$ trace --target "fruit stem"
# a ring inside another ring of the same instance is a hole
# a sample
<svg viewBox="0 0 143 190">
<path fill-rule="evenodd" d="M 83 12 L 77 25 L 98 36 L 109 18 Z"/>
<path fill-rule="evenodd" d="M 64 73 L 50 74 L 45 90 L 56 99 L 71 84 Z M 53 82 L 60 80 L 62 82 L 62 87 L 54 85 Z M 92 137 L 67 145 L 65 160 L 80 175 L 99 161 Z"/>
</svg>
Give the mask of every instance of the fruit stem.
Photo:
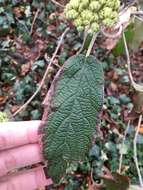
<svg viewBox="0 0 143 190">
<path fill-rule="evenodd" d="M 89 56 L 91 52 L 95 41 L 97 37 L 98 33 L 94 33 L 91 41 L 89 45 L 89 47 L 87 51 L 86 56 L 87 58 Z"/>
</svg>

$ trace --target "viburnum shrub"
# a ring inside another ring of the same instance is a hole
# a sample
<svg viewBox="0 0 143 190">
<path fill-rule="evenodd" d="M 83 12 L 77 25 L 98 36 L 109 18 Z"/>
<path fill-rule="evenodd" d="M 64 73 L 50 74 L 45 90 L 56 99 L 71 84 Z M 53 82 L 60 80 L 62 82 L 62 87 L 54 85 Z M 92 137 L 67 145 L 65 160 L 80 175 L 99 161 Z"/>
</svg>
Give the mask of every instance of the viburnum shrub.
<svg viewBox="0 0 143 190">
<path fill-rule="evenodd" d="M 64 12 L 67 18 L 71 20 L 79 31 L 85 31 L 85 34 L 92 37 L 86 48 L 87 52 L 83 51 L 78 51 L 83 53 L 79 53 L 69 58 L 57 73 L 54 79 L 44 102 L 45 104 L 45 110 L 43 116 L 44 125 L 43 132 L 43 153 L 46 161 L 48 159 L 48 173 L 57 184 L 66 173 L 70 165 L 76 162 L 85 162 L 89 151 L 92 146 L 92 140 L 93 136 L 96 132 L 96 125 L 99 123 L 100 119 L 99 115 L 103 105 L 104 89 L 104 76 L 101 62 L 94 56 L 90 55 L 97 35 L 100 31 L 105 37 L 111 37 L 110 32 L 117 32 L 112 40 L 106 41 L 114 44 L 116 36 L 120 38 L 123 30 L 123 21 L 119 18 L 120 0 L 70 0 L 66 6 Z M 105 185 L 108 189 L 117 190 L 121 189 L 124 190 L 135 189 L 137 186 L 131 186 L 128 177 L 122 175 L 121 172 L 112 174 L 111 179 L 104 179 Z M 97 170 L 97 172 L 102 173 L 102 163 L 98 164 L 94 163 L 94 166 Z M 95 150 L 96 154 L 96 159 L 98 162 L 101 157 L 102 152 Z M 132 14 L 130 11 L 124 21 L 126 25 Z M 129 55 L 124 35 L 123 36 L 124 43 L 127 56 Z M 140 88 L 132 79 L 132 83 L 135 89 Z M 130 63 L 128 63 L 130 77 L 131 78 Z M 136 7 L 132 7 L 129 11 L 133 10 L 137 11 Z M 84 41 L 83 46 L 86 44 Z M 141 92 L 143 91 L 141 87 Z"/>
</svg>

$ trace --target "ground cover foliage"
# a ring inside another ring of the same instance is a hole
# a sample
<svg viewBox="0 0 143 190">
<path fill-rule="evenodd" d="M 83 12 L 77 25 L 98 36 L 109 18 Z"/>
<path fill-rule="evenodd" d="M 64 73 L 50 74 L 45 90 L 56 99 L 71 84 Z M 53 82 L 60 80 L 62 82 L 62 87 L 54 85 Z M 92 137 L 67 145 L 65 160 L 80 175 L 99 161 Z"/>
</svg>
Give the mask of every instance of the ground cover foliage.
<svg viewBox="0 0 143 190">
<path fill-rule="evenodd" d="M 42 1 L 34 0 L 32 1 L 0 0 L 0 111 L 6 113 L 10 120 L 24 120 L 41 119 L 43 111 L 42 102 L 48 91 L 56 74 L 68 58 L 76 54 L 82 46 L 84 35 L 78 32 L 71 22 L 66 19 L 63 13 L 63 8 L 51 1 Z M 103 38 L 99 36 L 93 50 L 92 55 L 101 62 L 104 72 L 104 78 L 105 84 L 103 109 L 100 115 L 101 120 L 96 127 L 96 132 L 93 137 L 92 142 L 92 146 L 84 158 L 84 162 L 73 162 L 66 168 L 66 174 L 53 189 L 63 189 L 67 190 L 82 189 L 87 189 L 124 190 L 128 189 L 130 184 L 138 185 L 134 189 L 139 188 L 139 181 L 134 159 L 133 140 L 136 128 L 138 124 L 138 118 L 141 112 L 136 112 L 133 107 L 140 109 L 142 102 L 142 98 L 136 93 L 131 85 L 127 70 L 127 66 L 126 62 L 125 53 L 123 46 L 123 40 L 118 40 L 119 42 L 113 49 L 106 48 L 107 44 L 102 42 Z M 132 23 L 128 27 L 125 34 L 131 50 L 131 57 L 134 77 L 136 82 L 142 82 L 142 73 L 143 68 L 142 61 L 143 56 L 142 49 L 142 22 L 137 21 L 136 27 Z M 14 116 L 13 114 L 30 98 L 38 87 L 40 82 L 60 39 L 60 36 L 67 27 L 71 27 L 66 35 L 58 53 L 55 58 L 47 76 L 44 84 L 36 97 L 29 103 L 26 109 Z M 138 157 L 141 173 L 143 176 L 143 162 L 142 158 L 143 154 L 142 150 L 143 146 L 142 125 L 137 139 Z M 123 145 L 124 134 L 129 120 L 131 120 L 130 128 L 127 132 L 126 138 Z M 119 175 L 119 161 L 121 153 L 123 156 L 123 161 L 121 170 Z M 134 1 L 124 1 L 126 7 Z M 54 117 L 56 117 L 58 107 L 54 107 Z M 68 1 L 58 1 L 60 4 L 65 5 Z M 137 99 L 141 99 L 139 104 L 136 105 Z M 0 115 L 1 122 L 5 116 Z M 63 155 L 67 158 L 72 155 Z M 134 35 L 137 29 L 138 35 Z M 112 47 L 114 42 L 110 43 Z M 76 107 L 75 111 L 79 111 Z M 48 133 L 53 129 L 49 129 Z M 35 17 L 36 13 L 39 16 Z M 51 145 L 49 143 L 49 150 Z M 91 73 L 89 76 L 92 78 Z"/>
</svg>

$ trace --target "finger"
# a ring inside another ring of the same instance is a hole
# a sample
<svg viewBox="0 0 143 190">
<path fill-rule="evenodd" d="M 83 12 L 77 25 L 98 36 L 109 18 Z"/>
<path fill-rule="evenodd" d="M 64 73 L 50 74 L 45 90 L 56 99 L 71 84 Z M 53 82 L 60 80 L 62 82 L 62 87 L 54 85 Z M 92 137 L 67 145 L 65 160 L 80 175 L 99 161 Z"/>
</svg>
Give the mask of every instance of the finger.
<svg viewBox="0 0 143 190">
<path fill-rule="evenodd" d="M 0 152 L 0 176 L 6 175 L 8 172 L 14 170 L 12 169 L 20 168 L 34 164 L 38 163 L 42 161 L 42 155 L 40 151 L 40 148 L 38 144 L 29 144 L 31 145 L 26 145 L 13 149 L 9 149 L 6 151 L 4 151 Z"/>
<path fill-rule="evenodd" d="M 33 190 L 42 187 L 51 185 L 53 183 L 51 179 L 46 179 L 44 172 L 42 167 L 40 167 L 33 170 L 22 172 L 20 172 L 14 175 L 11 175 L 0 180 L 0 189 L 5 190 Z"/>
<path fill-rule="evenodd" d="M 41 121 L 22 121 L 20 122 L 6 122 L 0 123 L 0 150 L 6 149 L 14 147 L 23 145 L 25 144 L 34 143 L 38 142 L 38 128 L 40 124 Z"/>
</svg>

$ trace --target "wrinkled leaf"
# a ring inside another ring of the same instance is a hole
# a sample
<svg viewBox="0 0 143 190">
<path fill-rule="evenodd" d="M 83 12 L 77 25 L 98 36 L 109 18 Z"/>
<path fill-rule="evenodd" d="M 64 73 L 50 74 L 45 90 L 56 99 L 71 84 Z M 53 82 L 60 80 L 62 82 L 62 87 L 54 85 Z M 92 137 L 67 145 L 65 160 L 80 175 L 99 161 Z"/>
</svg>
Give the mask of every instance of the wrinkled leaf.
<svg viewBox="0 0 143 190">
<path fill-rule="evenodd" d="M 86 155 L 91 145 L 91 139 L 98 121 L 98 115 L 101 110 L 103 102 L 103 72 L 102 67 L 99 61 L 97 61 L 95 57 L 91 56 L 87 57 L 87 58 L 83 55 L 77 55 L 79 56 L 74 56 L 69 59 L 64 66 L 64 70 L 62 75 L 57 83 L 54 96 L 51 103 L 52 107 L 57 108 L 49 114 L 47 123 L 44 129 L 44 135 L 43 139 L 44 145 L 44 153 L 45 157 L 48 161 L 48 172 L 51 177 L 57 182 L 58 182 L 65 172 L 68 164 L 73 161 L 84 161 Z"/>
</svg>

